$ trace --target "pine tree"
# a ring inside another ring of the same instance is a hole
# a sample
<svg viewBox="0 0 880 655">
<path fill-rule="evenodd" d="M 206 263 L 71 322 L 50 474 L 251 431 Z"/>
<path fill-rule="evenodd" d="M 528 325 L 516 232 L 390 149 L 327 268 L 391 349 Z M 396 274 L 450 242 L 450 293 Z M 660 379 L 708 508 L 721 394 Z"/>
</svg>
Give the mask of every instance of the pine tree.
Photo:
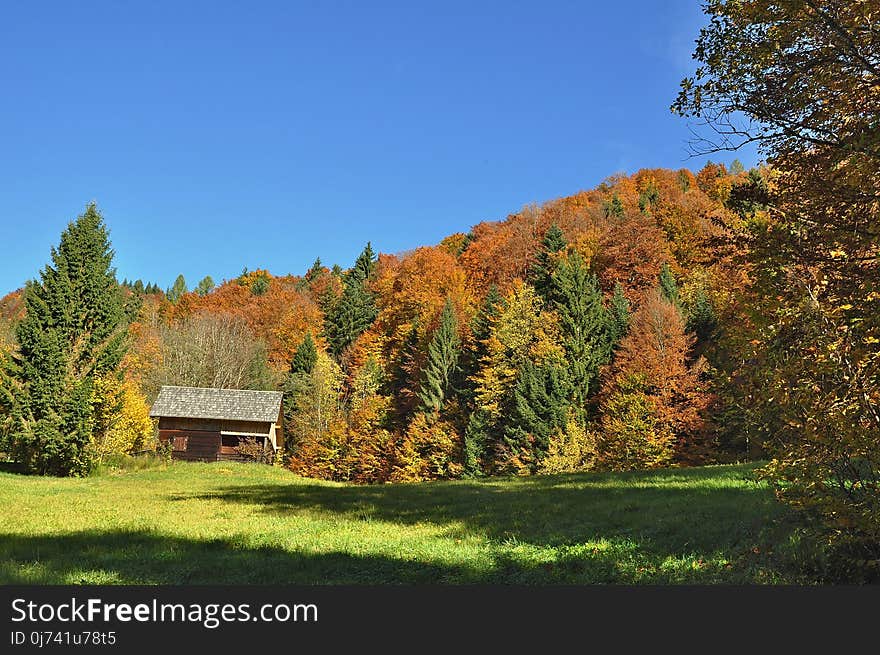
<svg viewBox="0 0 880 655">
<path fill-rule="evenodd" d="M 112 264 L 113 255 L 106 226 L 93 202 L 62 234 L 59 246 L 51 251 L 51 263 L 40 272 L 40 280 L 28 282 L 25 294 L 26 314 L 16 329 L 20 349 L 11 368 L 16 390 L 9 452 L 30 470 L 43 474 L 76 475 L 87 472 L 89 464 L 86 448 L 92 439 L 94 430 L 94 381 L 96 377 L 114 374 L 124 353 L 126 330 L 123 302 Z"/>
<path fill-rule="evenodd" d="M 616 281 L 608 312 L 610 327 L 610 338 L 612 346 L 615 347 L 626 334 L 628 330 L 631 317 L 630 308 L 630 303 L 624 294 L 622 285 Z"/>
<path fill-rule="evenodd" d="M 305 337 L 298 347 L 291 361 L 290 374 L 310 374 L 312 371 L 317 361 L 317 348 L 310 332 L 307 332 Z"/>
<path fill-rule="evenodd" d="M 188 291 L 187 285 L 184 277 L 181 273 L 176 279 L 172 287 L 167 290 L 166 295 L 169 301 L 175 304 L 179 301 L 183 294 L 187 293 Z"/>
<path fill-rule="evenodd" d="M 619 196 L 615 193 L 612 198 L 604 203 L 603 208 L 604 214 L 606 218 L 614 217 L 615 218 L 621 218 L 624 214 L 624 208 Z"/>
<path fill-rule="evenodd" d="M 552 293 L 563 339 L 572 384 L 573 404 L 578 412 L 584 411 L 587 399 L 598 378 L 600 367 L 608 361 L 611 353 L 612 339 L 608 314 L 602 303 L 602 296 L 596 276 L 589 272 L 581 256 L 576 251 L 561 260 L 552 278 Z"/>
<path fill-rule="evenodd" d="M 214 288 L 215 284 L 211 276 L 209 275 L 203 278 L 198 284 L 195 291 L 200 296 L 205 296 L 209 294 Z"/>
<path fill-rule="evenodd" d="M 439 324 L 432 337 L 428 351 L 428 359 L 423 374 L 423 381 L 418 395 L 424 412 L 435 412 L 440 410 L 448 394 L 452 389 L 459 369 L 458 364 L 460 353 L 460 339 L 458 333 L 458 324 L 452 301 L 448 297 L 441 314 Z"/>
<path fill-rule="evenodd" d="M 376 257 L 369 241 L 366 246 L 356 260 L 352 268 L 346 275 L 347 282 L 352 283 L 363 283 L 370 279 L 375 271 L 376 265 Z"/>
<path fill-rule="evenodd" d="M 311 283 L 321 275 L 324 269 L 322 264 L 320 258 L 316 258 L 315 262 L 313 264 L 304 276 L 306 283 Z"/>
<path fill-rule="evenodd" d="M 690 188 L 690 179 L 691 179 L 687 170 L 683 169 L 679 171 L 677 178 L 680 190 L 684 193 L 688 192 Z"/>
<path fill-rule="evenodd" d="M 482 475 L 484 471 L 484 463 L 487 447 L 490 441 L 490 431 L 494 423 L 489 413 L 475 405 L 474 378 L 488 353 L 486 341 L 490 336 L 494 322 L 504 310 L 505 302 L 496 284 L 492 284 L 479 310 L 472 320 L 471 325 L 472 343 L 467 352 L 463 355 L 462 376 L 464 383 L 462 392 L 464 400 L 470 412 L 464 434 L 463 460 L 464 474 L 469 477 Z"/>
<path fill-rule="evenodd" d="M 251 282 L 249 288 L 253 296 L 260 296 L 266 293 L 270 286 L 270 281 L 267 275 L 263 274 L 264 275 L 257 275 Z"/>
<path fill-rule="evenodd" d="M 365 330 L 372 324 L 378 313 L 372 293 L 363 284 L 348 284 L 343 289 L 342 295 L 325 320 L 325 331 L 333 354 L 337 357 Z"/>
<path fill-rule="evenodd" d="M 517 374 L 517 381 L 512 394 L 510 406 L 503 419 L 505 441 L 515 457 L 524 458 L 532 473 L 546 454 L 552 432 L 565 427 L 570 405 L 568 399 L 571 392 L 568 376 L 564 367 L 551 363 L 538 366 L 526 359 L 521 365 Z"/>
<path fill-rule="evenodd" d="M 679 308 L 679 292 L 677 283 L 668 263 L 664 263 L 659 274 L 659 285 L 663 296 L 668 301 Z"/>
<path fill-rule="evenodd" d="M 337 357 L 365 330 L 372 324 L 378 313 L 373 294 L 366 285 L 375 271 L 375 256 L 369 243 L 359 256 L 351 270 L 343 276 L 343 292 L 338 301 L 325 315 L 325 333 L 332 352 Z"/>
<path fill-rule="evenodd" d="M 552 289 L 552 278 L 556 265 L 556 255 L 564 250 L 567 245 L 563 231 L 554 223 L 548 230 L 542 242 L 542 247 L 530 271 L 529 280 L 536 291 L 543 299 L 548 300 Z"/>
<path fill-rule="evenodd" d="M 493 323 L 504 309 L 504 300 L 496 284 L 492 284 L 479 310 L 471 321 L 472 344 L 468 351 L 463 363 L 464 375 L 467 379 L 475 374 L 480 365 L 482 359 L 488 354 L 484 341 L 489 337 Z"/>
<path fill-rule="evenodd" d="M 389 394 L 395 398 L 394 409 L 394 421 L 399 426 L 405 426 L 416 407 L 418 401 L 419 375 L 419 368 L 418 363 L 420 352 L 419 325 L 417 319 L 411 325 L 401 346 L 397 360 L 392 368 L 388 390 Z"/>
<path fill-rule="evenodd" d="M 463 474 L 467 477 L 475 477 L 484 474 L 483 461 L 489 439 L 488 433 L 491 426 L 491 416 L 484 410 L 478 408 L 470 414 L 464 435 L 463 460 Z"/>
<path fill-rule="evenodd" d="M 699 341 L 703 342 L 710 338 L 714 332 L 717 326 L 717 317 L 713 306 L 705 290 L 702 287 L 697 290 L 693 300 L 688 307 L 687 329 L 695 334 Z"/>
</svg>

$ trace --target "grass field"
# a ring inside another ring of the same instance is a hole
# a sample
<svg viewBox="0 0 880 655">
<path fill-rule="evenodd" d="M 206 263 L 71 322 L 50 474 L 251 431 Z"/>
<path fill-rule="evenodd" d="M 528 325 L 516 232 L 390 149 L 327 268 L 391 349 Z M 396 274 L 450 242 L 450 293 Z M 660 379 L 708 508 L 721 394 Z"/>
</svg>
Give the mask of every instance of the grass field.
<svg viewBox="0 0 880 655">
<path fill-rule="evenodd" d="M 176 463 L 166 468 L 79 479 L 53 479 L 0 473 L 0 583 L 57 584 L 368 583 L 810 583 L 789 513 L 762 484 L 752 481 L 752 466 L 726 466 L 617 474 L 593 474 L 361 487 L 302 479 L 282 469 L 257 465 Z"/>
</svg>

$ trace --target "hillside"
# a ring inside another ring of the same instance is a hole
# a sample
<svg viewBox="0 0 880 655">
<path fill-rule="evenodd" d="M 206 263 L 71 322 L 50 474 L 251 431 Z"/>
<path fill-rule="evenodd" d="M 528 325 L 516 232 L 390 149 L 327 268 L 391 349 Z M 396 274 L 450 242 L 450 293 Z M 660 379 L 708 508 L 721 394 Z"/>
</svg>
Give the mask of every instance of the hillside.
<svg viewBox="0 0 880 655">
<path fill-rule="evenodd" d="M 122 359 L 130 424 L 144 425 L 146 408 L 163 384 L 286 391 L 287 464 L 301 475 L 343 481 L 370 482 L 456 478 L 463 475 L 618 470 L 737 461 L 762 454 L 759 440 L 748 441 L 724 423 L 740 358 L 728 354 L 748 323 L 749 277 L 729 243 L 746 213 L 739 199 L 764 178 L 761 171 L 731 173 L 712 163 L 698 173 L 657 169 L 613 177 L 595 189 L 535 206 L 400 255 L 375 254 L 370 243 L 349 269 L 324 266 L 319 259 L 301 276 L 275 276 L 264 270 L 248 271 L 217 286 L 207 277 L 191 292 L 182 276 L 166 294 L 139 280 L 122 284 L 129 324 L 128 354 Z M 6 335 L 24 310 L 18 293 L 2 302 Z M 126 437 L 133 449 L 151 441 L 147 433 Z"/>
<path fill-rule="evenodd" d="M 0 473 L 0 501 L 6 509 L 0 517 L 0 584 L 231 584 L 543 583 L 791 583 L 811 580 L 795 570 L 800 562 L 786 508 L 776 503 L 766 487 L 750 481 L 749 466 L 730 466 L 618 474 L 596 474 L 364 487 L 307 480 L 275 467 L 234 464 L 176 464 L 166 469 L 80 479 L 39 478 Z"/>
</svg>

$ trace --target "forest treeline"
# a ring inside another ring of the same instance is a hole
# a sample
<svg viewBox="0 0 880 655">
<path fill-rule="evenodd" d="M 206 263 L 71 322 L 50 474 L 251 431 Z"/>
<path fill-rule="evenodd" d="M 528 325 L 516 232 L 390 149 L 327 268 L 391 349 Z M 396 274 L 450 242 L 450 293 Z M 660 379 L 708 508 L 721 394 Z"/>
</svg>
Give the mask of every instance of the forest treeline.
<svg viewBox="0 0 880 655">
<path fill-rule="evenodd" d="M 302 475 L 367 483 L 471 476 L 643 468 L 767 458 L 762 474 L 820 537 L 865 571 L 880 559 L 880 178 L 880 8 L 875 0 L 787 2 L 710 0 L 705 7 L 709 20 L 696 41 L 697 70 L 683 84 L 671 110 L 703 127 L 702 153 L 734 150 L 745 143 L 758 143 L 769 165 L 749 170 L 710 163 L 697 173 L 656 169 L 612 177 L 594 189 L 542 204 L 403 254 L 376 254 L 370 245 L 346 268 L 315 263 L 301 276 L 276 276 L 262 269 L 217 284 L 205 277 L 192 292 L 182 276 L 164 293 L 151 283 L 116 281 L 108 232 L 94 204 L 67 228 L 39 280 L 0 301 L 0 416 L 4 451 L 35 472 L 81 474 L 107 453 L 148 448 L 153 431 L 145 410 L 162 384 L 279 389 L 285 390 L 285 465 Z"/>
<path fill-rule="evenodd" d="M 488 222 L 429 246 L 398 255 L 376 255 L 369 243 L 350 268 L 326 267 L 318 259 L 302 276 L 275 276 L 264 270 L 250 271 L 217 286 L 208 278 L 190 292 L 182 276 L 164 293 L 151 283 L 122 281 L 117 310 L 127 317 L 127 339 L 119 365 L 129 411 L 148 406 L 163 384 L 235 388 L 278 389 L 285 391 L 285 461 L 294 471 L 314 477 L 361 482 L 407 481 L 477 475 L 641 468 L 735 460 L 750 454 L 738 434 L 724 432 L 722 376 L 735 373 L 721 344 L 747 321 L 736 302 L 746 278 L 725 245 L 729 231 L 752 216 L 728 207 L 740 188 L 765 186 L 767 171 L 729 172 L 721 165 L 707 165 L 701 172 L 652 170 L 612 178 L 594 190 L 525 209 L 499 222 Z M 67 233 L 87 238 L 87 230 L 105 231 L 96 207 L 90 206 Z M 14 293 L 2 306 L 21 315 L 23 306 Z M 131 442 L 141 448 L 150 441 L 146 433 Z"/>
</svg>

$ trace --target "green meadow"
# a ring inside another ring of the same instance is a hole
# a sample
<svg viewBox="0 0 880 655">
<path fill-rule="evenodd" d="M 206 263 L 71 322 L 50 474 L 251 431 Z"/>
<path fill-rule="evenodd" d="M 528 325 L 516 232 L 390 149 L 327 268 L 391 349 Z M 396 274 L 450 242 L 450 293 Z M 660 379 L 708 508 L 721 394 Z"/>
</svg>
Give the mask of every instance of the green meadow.
<svg viewBox="0 0 880 655">
<path fill-rule="evenodd" d="M 753 465 L 738 465 L 611 474 L 600 473 L 409 484 L 358 486 L 303 479 L 281 468 L 233 463 L 174 463 L 166 467 L 74 479 L 47 478 L 0 472 L 0 584 L 470 584 L 622 584 L 811 583 L 808 548 L 799 538 L 790 514 L 763 483 L 754 482 Z"/>
</svg>

